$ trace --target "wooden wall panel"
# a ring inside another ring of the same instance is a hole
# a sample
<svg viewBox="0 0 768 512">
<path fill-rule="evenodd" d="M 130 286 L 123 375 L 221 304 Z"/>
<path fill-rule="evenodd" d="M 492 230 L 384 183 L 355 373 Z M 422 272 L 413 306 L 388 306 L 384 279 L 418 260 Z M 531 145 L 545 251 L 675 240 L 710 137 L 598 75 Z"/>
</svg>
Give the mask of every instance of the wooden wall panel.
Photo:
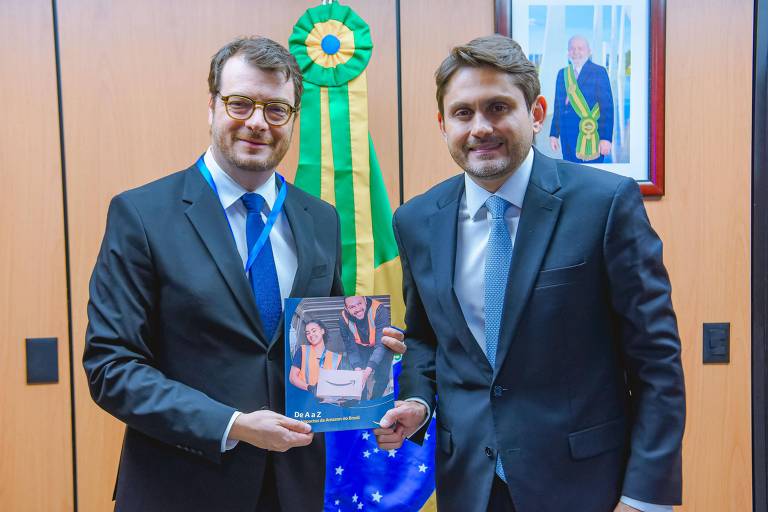
<svg viewBox="0 0 768 512">
<path fill-rule="evenodd" d="M 434 72 L 453 46 L 467 42 L 476 37 L 492 34 L 494 30 L 494 2 L 490 0 L 482 2 L 468 2 L 464 0 L 420 0 L 401 2 L 401 39 L 403 142 L 403 180 L 404 196 L 406 200 L 426 190 L 440 181 L 461 172 L 449 154 L 439 130 L 436 117 L 437 111 L 435 92 Z"/>
<path fill-rule="evenodd" d="M 684 506 L 679 510 L 693 512 L 752 511 L 750 258 L 752 26 L 752 0 L 678 0 L 667 4 L 666 117 L 666 197 L 645 203 L 653 224 L 664 241 L 665 261 L 672 279 L 674 304 L 677 312 L 682 341 L 688 403 L 686 434 L 684 440 Z M 731 322 L 731 363 L 727 365 L 702 365 L 702 326 L 704 322 Z"/>
<path fill-rule="evenodd" d="M 0 65 L 6 74 L 0 84 L 4 121 L 0 126 L 0 165 L 4 194 L 0 207 L 0 409 L 0 509 L 9 511 L 52 512 L 73 510 L 70 385 L 64 232 L 53 20 L 50 0 L 6 0 L 0 3 Z M 25 341 L 26 337 L 58 337 L 59 383 L 26 385 Z"/>
<path fill-rule="evenodd" d="M 210 58 L 220 46 L 238 35 L 261 34 L 286 45 L 293 25 L 306 9 L 320 3 L 301 0 L 278 2 L 263 0 L 180 1 L 121 0 L 107 3 L 97 0 L 59 0 L 66 152 L 68 160 L 69 219 L 71 234 L 73 324 L 77 423 L 79 507 L 81 512 L 109 509 L 124 426 L 92 404 L 79 360 L 82 355 L 86 322 L 87 285 L 102 236 L 109 199 L 115 194 L 190 165 L 209 144 L 207 120 L 207 76 Z M 397 150 L 395 21 L 394 0 L 371 2 L 361 0 L 345 2 L 369 22 L 375 47 L 369 77 L 370 127 L 391 199 L 399 199 L 399 175 Z M 280 170 L 291 180 L 295 173 L 299 137 L 297 121 L 293 144 Z"/>
</svg>

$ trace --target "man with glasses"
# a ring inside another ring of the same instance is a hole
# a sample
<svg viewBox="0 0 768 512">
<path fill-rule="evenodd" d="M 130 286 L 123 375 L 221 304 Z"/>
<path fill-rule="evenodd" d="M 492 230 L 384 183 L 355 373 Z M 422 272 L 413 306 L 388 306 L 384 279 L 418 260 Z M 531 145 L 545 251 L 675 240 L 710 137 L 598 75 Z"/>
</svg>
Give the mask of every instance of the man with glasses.
<svg viewBox="0 0 768 512">
<path fill-rule="evenodd" d="M 333 207 L 289 185 L 274 171 L 289 147 L 303 82 L 295 60 L 285 48 L 266 38 L 246 38 L 233 41 L 214 54 L 209 72 L 211 146 L 192 167 L 115 197 L 110 205 L 105 236 L 91 280 L 84 364 L 93 400 L 127 425 L 115 493 L 116 511 L 188 511 L 321 510 L 323 501 L 324 449 L 321 436 L 313 436 L 309 425 L 279 414 L 284 410 L 284 364 L 282 306 L 283 298 L 343 295 L 340 277 L 340 242 L 338 217 Z M 391 330 L 382 342 L 399 351 L 405 351 L 399 332 Z"/>
</svg>

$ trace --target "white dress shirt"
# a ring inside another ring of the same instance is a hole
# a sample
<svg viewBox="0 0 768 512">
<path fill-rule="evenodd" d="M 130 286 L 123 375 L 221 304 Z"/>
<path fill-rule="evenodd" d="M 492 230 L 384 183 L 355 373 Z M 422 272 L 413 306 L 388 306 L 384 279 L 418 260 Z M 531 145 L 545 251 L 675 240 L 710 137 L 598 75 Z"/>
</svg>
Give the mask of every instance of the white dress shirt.
<svg viewBox="0 0 768 512">
<path fill-rule="evenodd" d="M 276 200 L 277 192 L 274 172 L 267 181 L 255 190 L 247 190 L 228 175 L 215 160 L 210 147 L 204 155 L 204 161 L 216 186 L 219 199 L 229 222 L 243 266 L 244 272 L 248 257 L 246 230 L 247 209 L 240 199 L 244 193 L 252 192 L 260 194 L 265 200 L 261 218 L 265 222 Z M 269 234 L 280 288 L 281 301 L 290 295 L 298 265 L 295 241 L 286 216 L 281 213 Z M 240 411 L 236 411 L 230 419 L 221 441 L 221 452 L 227 451 L 237 446 L 238 441 L 228 439 L 231 428 Z"/>
<path fill-rule="evenodd" d="M 260 194 L 265 200 L 261 218 L 265 223 L 277 197 L 276 178 L 274 172 L 264 184 L 254 190 L 247 190 L 228 175 L 214 159 L 210 147 L 204 156 L 204 161 L 210 172 L 218 191 L 219 199 L 224 209 L 234 236 L 238 252 L 243 262 L 244 270 L 248 259 L 248 251 L 246 235 L 246 228 L 247 210 L 240 199 L 244 193 L 252 192 Z M 281 300 L 287 298 L 290 294 L 297 269 L 297 255 L 296 246 L 290 226 L 285 215 L 281 214 L 278 218 L 269 234 L 269 238 L 272 248 L 279 284 Z"/>
<path fill-rule="evenodd" d="M 490 232 L 489 213 L 484 204 L 490 195 L 497 195 L 512 204 L 505 212 L 505 220 L 514 246 L 525 195 L 532 171 L 534 153 L 532 148 L 523 162 L 494 194 L 481 187 L 465 173 L 465 191 L 461 199 L 458 215 L 456 257 L 454 273 L 454 289 L 467 325 L 481 349 L 486 352 L 484 304 L 484 278 L 486 250 Z M 643 512 L 672 512 L 672 507 L 649 504 L 623 496 L 620 501 Z M 421 399 L 414 399 L 425 405 Z"/>
<path fill-rule="evenodd" d="M 478 185 L 465 172 L 465 191 L 461 199 L 458 216 L 456 258 L 454 274 L 454 288 L 467 324 L 481 348 L 485 353 L 484 316 L 484 276 L 486 248 L 490 232 L 490 226 L 488 222 L 488 212 L 484 205 L 488 197 L 492 194 Z M 521 210 L 533 163 L 533 150 L 531 149 L 522 164 L 495 193 L 512 204 L 505 212 L 505 220 L 510 231 L 513 247 Z M 420 428 L 428 422 L 431 417 L 430 407 L 423 399 L 412 397 L 405 400 L 419 402 L 427 408 L 427 416 Z"/>
<path fill-rule="evenodd" d="M 515 240 L 524 198 L 530 177 L 533 163 L 533 150 L 531 149 L 523 162 L 494 194 L 481 187 L 465 173 L 465 191 L 461 199 L 458 216 L 456 256 L 454 274 L 454 289 L 467 324 L 481 349 L 486 351 L 484 307 L 484 277 L 486 249 L 490 233 L 489 213 L 484 203 L 492 195 L 497 195 L 511 204 L 505 213 L 505 222 L 509 231 L 513 248 Z"/>
</svg>

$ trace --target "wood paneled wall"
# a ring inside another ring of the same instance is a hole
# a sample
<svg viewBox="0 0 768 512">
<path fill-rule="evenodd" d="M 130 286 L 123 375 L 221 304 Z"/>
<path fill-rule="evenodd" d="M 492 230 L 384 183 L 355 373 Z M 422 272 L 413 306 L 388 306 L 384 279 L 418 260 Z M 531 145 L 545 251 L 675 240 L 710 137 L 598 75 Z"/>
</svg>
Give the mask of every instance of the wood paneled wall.
<svg viewBox="0 0 768 512">
<path fill-rule="evenodd" d="M 688 406 L 684 451 L 684 505 L 681 512 L 752 511 L 750 248 L 752 57 L 753 2 L 749 0 L 676 0 L 667 3 L 666 118 L 666 195 L 662 200 L 645 202 L 652 222 L 664 242 L 665 260 L 672 280 L 674 305 L 677 313 L 682 342 Z M 704 322 L 731 322 L 731 363 L 727 365 L 702 365 L 702 326 Z"/>
<path fill-rule="evenodd" d="M 461 172 L 448 152 L 438 127 L 434 74 L 437 68 L 452 47 L 477 37 L 494 33 L 494 17 L 493 2 L 467 2 L 463 0 L 421 0 L 401 2 L 401 27 L 403 139 L 403 191 L 405 200 L 425 191 L 442 180 Z"/>
<path fill-rule="evenodd" d="M 748 0 L 677 0 L 667 3 L 666 197 L 645 202 L 653 223 L 663 239 L 682 339 L 688 398 L 688 421 L 684 447 L 684 503 L 681 512 L 751 511 L 750 322 L 750 146 L 752 43 L 752 3 Z M 317 1 L 205 0 L 152 2 L 148 0 L 58 0 L 69 218 L 77 430 L 79 511 L 109 511 L 123 426 L 92 404 L 80 364 L 86 320 L 87 283 L 102 237 L 108 201 L 114 194 L 191 164 L 209 143 L 206 122 L 208 61 L 215 50 L 235 35 L 259 33 L 285 44 L 294 21 Z M 0 209 L 0 265 L 4 294 L 0 296 L 0 374 L 4 388 L 0 401 L 0 426 L 0 507 L 4 510 L 72 510 L 72 489 L 64 245 L 51 3 L 46 0 L 6 0 L 0 4 L 0 57 L 5 69 L 20 71 L 0 84 L 7 121 L 0 129 L 0 163 L 8 194 Z M 406 199 L 459 172 L 449 155 L 436 125 L 433 72 L 451 46 L 493 31 L 493 1 L 411 0 L 401 2 L 403 162 L 404 181 L 399 183 L 397 121 L 395 0 L 346 0 L 371 26 L 375 49 L 369 75 L 370 128 L 393 206 L 398 203 L 401 185 Z M 61 384 L 53 386 L 25 386 L 23 368 L 23 338 L 33 336 L 58 336 Z M 731 365 L 705 366 L 701 364 L 702 322 L 731 322 Z M 298 135 L 281 170 L 291 180 L 297 163 Z"/>
<path fill-rule="evenodd" d="M 0 64 L 4 72 L 0 85 L 3 119 L 0 129 L 0 168 L 2 172 L 3 199 L 0 204 L 0 372 L 0 509 L 7 511 L 53 512 L 73 510 L 70 386 L 64 230 L 53 19 L 50 0 L 4 0 L 0 5 Z M 25 338 L 58 337 L 59 383 L 26 385 Z"/>
</svg>

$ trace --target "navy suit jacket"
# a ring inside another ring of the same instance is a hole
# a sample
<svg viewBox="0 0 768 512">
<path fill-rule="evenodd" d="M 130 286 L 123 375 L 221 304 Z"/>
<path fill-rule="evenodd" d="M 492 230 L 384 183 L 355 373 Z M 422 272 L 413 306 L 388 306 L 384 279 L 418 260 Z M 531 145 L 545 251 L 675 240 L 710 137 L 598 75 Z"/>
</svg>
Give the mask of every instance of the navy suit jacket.
<svg viewBox="0 0 768 512">
<path fill-rule="evenodd" d="M 219 451 L 222 438 L 233 411 L 251 412 L 262 408 L 284 413 L 284 356 L 282 322 L 271 340 L 265 336 L 248 280 L 220 201 L 195 166 L 115 197 L 110 204 L 105 235 L 91 280 L 84 364 L 93 400 L 127 425 L 115 493 L 118 511 L 254 511 L 260 493 L 268 452 L 242 442 L 226 453 Z M 335 208 L 287 184 L 288 188 L 284 209 L 296 243 L 298 264 L 291 297 L 341 295 L 339 223 Z M 272 454 L 280 502 L 284 510 L 321 510 L 325 469 L 323 436 L 316 436 L 311 446 Z"/>
<path fill-rule="evenodd" d="M 614 106 L 609 77 L 605 68 L 587 60 L 584 64 L 577 78 L 578 85 L 590 109 L 596 104 L 600 104 L 600 117 L 598 121 L 598 136 L 600 140 L 612 141 L 613 137 L 614 113 Z M 567 94 L 564 77 L 564 69 L 560 69 L 556 81 L 555 96 L 550 136 L 555 137 L 560 137 L 564 160 L 582 162 L 575 155 L 580 120 L 569 101 L 566 105 Z M 603 158 L 598 158 L 595 162 L 602 162 Z"/>
<path fill-rule="evenodd" d="M 637 184 L 631 179 L 536 154 L 517 232 L 507 289 L 495 369 L 490 364 L 468 328 L 453 287 L 459 205 L 464 189 L 464 175 L 454 177 L 400 206 L 393 219 L 403 267 L 408 350 L 399 381 L 401 397 L 420 397 L 437 410 L 437 498 L 440 511 L 484 511 L 490 493 L 497 453 L 501 458 L 517 512 L 611 512 L 622 494 L 648 503 L 679 504 L 681 499 L 681 444 L 685 417 L 684 386 L 676 319 L 671 305 L 669 280 L 662 262 L 662 245 L 647 218 Z"/>
</svg>

